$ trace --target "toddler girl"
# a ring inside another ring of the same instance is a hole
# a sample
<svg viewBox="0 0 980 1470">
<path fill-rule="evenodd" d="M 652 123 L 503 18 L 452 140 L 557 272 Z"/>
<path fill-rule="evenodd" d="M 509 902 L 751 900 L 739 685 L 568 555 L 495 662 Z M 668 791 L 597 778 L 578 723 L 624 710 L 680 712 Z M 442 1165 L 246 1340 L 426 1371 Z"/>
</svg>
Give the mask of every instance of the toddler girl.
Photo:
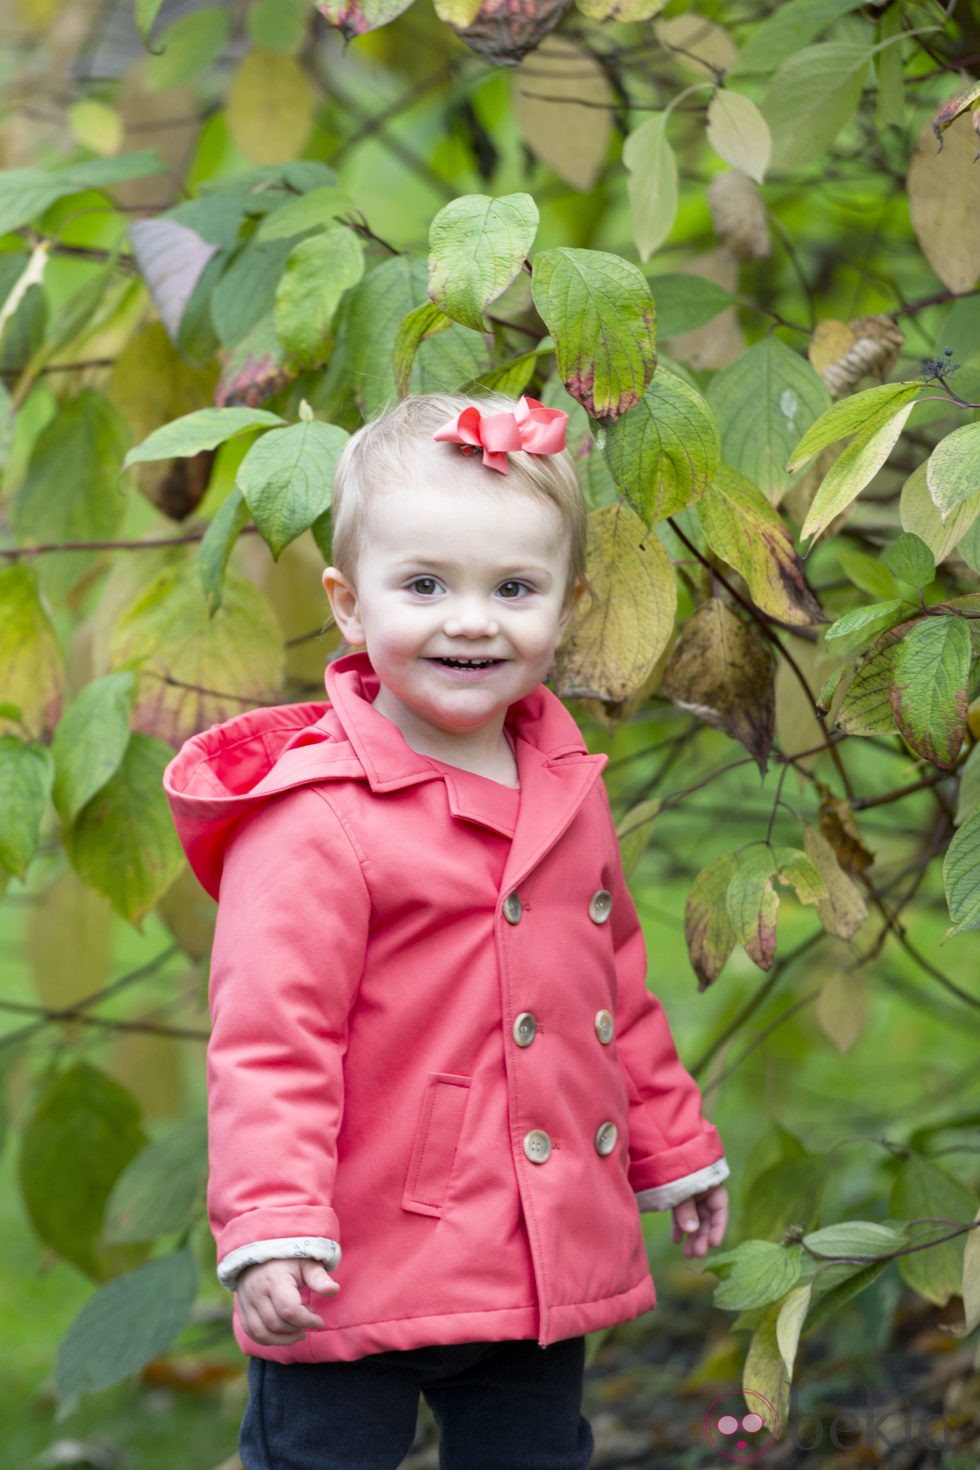
<svg viewBox="0 0 980 1470">
<path fill-rule="evenodd" d="M 721 1240 L 727 1219 L 726 1168 L 716 1131 L 702 1119 L 698 1089 L 679 1062 L 660 1005 L 646 989 L 643 937 L 622 874 L 598 757 L 588 753 L 576 724 L 543 682 L 584 585 L 585 514 L 559 411 L 508 400 L 429 395 L 407 400 L 351 437 L 338 466 L 333 504 L 334 552 L 323 582 L 343 638 L 366 651 L 335 660 L 326 671 L 329 703 L 257 710 L 193 738 L 170 765 L 166 784 L 182 841 L 200 881 L 220 900 L 211 975 L 209 1210 L 222 1280 L 236 1294 L 235 1333 L 252 1362 L 240 1455 L 247 1470 L 394 1470 L 411 1447 L 420 1391 L 438 1419 L 442 1470 L 578 1470 L 588 1464 L 592 1439 L 581 1409 L 584 1334 L 631 1318 L 654 1305 L 639 1210 L 673 1209 L 675 1239 L 697 1257 Z"/>
</svg>

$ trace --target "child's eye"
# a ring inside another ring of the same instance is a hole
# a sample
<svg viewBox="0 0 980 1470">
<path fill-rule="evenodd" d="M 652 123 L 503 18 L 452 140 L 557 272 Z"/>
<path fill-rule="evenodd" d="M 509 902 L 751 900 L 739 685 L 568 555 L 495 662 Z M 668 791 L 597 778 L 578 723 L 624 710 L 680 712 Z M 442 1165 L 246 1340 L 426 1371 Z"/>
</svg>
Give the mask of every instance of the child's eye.
<svg viewBox="0 0 980 1470">
<path fill-rule="evenodd" d="M 498 595 L 504 598 L 511 599 L 522 597 L 530 590 L 528 586 L 525 582 L 517 580 L 507 580 L 498 587 Z"/>
<path fill-rule="evenodd" d="M 429 597 L 435 595 L 439 590 L 439 584 L 437 580 L 430 576 L 421 576 L 412 580 L 409 585 L 409 589 L 413 592 L 424 597 Z"/>
</svg>

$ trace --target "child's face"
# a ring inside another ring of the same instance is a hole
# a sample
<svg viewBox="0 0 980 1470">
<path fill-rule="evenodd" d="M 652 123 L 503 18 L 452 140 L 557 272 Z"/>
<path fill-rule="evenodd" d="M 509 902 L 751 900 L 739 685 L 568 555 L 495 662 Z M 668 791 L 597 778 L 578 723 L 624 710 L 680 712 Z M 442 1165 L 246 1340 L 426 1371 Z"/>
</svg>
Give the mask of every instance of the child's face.
<svg viewBox="0 0 980 1470">
<path fill-rule="evenodd" d="M 510 487 L 503 477 L 494 476 L 492 485 L 465 463 L 458 466 L 426 447 L 410 483 L 373 490 L 353 579 L 329 567 L 323 578 L 338 625 L 349 643 L 365 645 L 382 687 L 375 707 L 400 728 L 411 745 L 437 731 L 444 746 L 446 736 L 499 735 L 507 708 L 545 679 L 574 600 L 567 597 L 568 536 L 560 513 L 552 503 Z"/>
</svg>

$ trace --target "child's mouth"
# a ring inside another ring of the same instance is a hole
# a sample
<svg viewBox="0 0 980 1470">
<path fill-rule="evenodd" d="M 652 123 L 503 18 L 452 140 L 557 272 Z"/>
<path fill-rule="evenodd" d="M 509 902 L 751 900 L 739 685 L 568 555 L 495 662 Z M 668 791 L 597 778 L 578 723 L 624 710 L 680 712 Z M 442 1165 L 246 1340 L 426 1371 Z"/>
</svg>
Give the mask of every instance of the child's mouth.
<svg viewBox="0 0 980 1470">
<path fill-rule="evenodd" d="M 444 658 L 436 658 L 432 661 L 446 668 L 465 670 L 479 670 L 496 666 L 502 660 L 492 658 L 476 659 Z"/>
</svg>

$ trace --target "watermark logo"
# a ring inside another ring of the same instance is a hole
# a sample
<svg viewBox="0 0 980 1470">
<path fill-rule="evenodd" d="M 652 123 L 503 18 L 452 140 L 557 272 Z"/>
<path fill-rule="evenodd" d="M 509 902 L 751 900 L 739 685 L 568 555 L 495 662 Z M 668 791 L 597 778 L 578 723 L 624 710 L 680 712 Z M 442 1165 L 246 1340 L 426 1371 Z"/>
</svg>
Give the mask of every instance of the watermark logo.
<svg viewBox="0 0 980 1470">
<path fill-rule="evenodd" d="M 704 1420 L 705 1438 L 714 1450 L 724 1458 L 735 1463 L 751 1464 L 760 1460 L 778 1435 L 779 1421 L 773 1405 L 757 1391 L 736 1389 L 719 1396 L 710 1406 Z"/>
<path fill-rule="evenodd" d="M 871 1385 L 865 1385 L 863 1406 L 852 1406 L 845 1409 L 821 1406 L 817 1412 L 801 1412 L 791 1397 L 784 1428 L 785 1438 L 801 1451 L 851 1451 L 861 1448 L 878 1455 L 900 1448 L 946 1452 L 949 1448 L 946 1419 L 900 1400 L 878 1405 Z M 713 1450 L 727 1461 L 743 1464 L 761 1463 L 782 1430 L 774 1406 L 762 1395 L 750 1389 L 733 1388 L 713 1400 L 704 1418 L 704 1437 Z"/>
</svg>

